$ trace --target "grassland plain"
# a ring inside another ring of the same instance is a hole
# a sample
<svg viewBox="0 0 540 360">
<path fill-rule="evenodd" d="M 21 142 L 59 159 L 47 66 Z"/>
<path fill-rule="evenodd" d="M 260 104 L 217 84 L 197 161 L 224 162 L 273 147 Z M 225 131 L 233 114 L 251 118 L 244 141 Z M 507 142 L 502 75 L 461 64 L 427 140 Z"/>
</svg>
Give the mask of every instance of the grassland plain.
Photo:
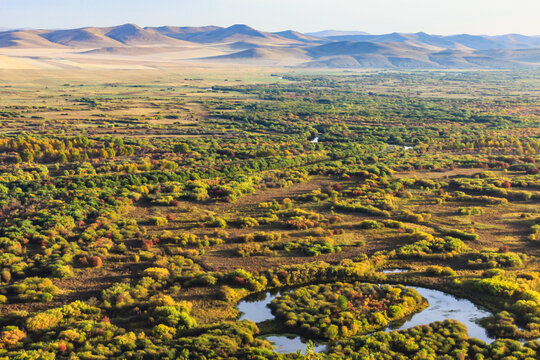
<svg viewBox="0 0 540 360">
<path fill-rule="evenodd" d="M 150 69 L 54 69 L 0 70 L 0 359 L 285 359 L 308 358 L 399 359 L 538 359 L 540 327 L 540 218 L 539 214 L 540 180 L 538 173 L 540 74 L 536 71 L 324 71 L 190 63 L 182 67 L 161 65 Z M 408 285 L 428 287 L 468 299 L 493 313 L 481 322 L 494 342 L 488 343 L 469 337 L 463 325 L 451 319 L 400 331 L 365 334 L 361 329 L 376 329 L 427 306 Z M 295 296 L 283 293 L 276 300 L 276 321 L 257 323 L 238 319 L 237 303 L 248 295 L 292 288 Z M 262 336 L 292 330 L 328 341 L 327 353 L 280 354 Z M 362 283 L 386 284 L 381 293 Z M 396 268 L 409 271 L 385 274 L 382 270 Z"/>
</svg>

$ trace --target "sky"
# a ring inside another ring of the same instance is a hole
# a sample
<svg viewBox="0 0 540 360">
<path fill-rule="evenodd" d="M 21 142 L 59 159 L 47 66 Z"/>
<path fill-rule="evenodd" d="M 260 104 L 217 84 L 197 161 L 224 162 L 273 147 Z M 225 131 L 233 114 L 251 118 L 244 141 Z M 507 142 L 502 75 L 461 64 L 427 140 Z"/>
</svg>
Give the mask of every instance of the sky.
<svg viewBox="0 0 540 360">
<path fill-rule="evenodd" d="M 110 26 L 128 23 L 133 23 L 143 26 L 194 26 L 209 25 L 228 26 L 239 23 L 246 24 L 263 31 L 279 31 L 289 29 L 305 32 L 310 32 L 331 29 L 364 31 L 375 34 L 395 32 L 424 32 L 441 35 L 466 33 L 491 35 L 513 33 L 540 35 L 540 0 L 0 0 L 0 28 L 36 28 L 53 29 L 92 26 Z"/>
</svg>

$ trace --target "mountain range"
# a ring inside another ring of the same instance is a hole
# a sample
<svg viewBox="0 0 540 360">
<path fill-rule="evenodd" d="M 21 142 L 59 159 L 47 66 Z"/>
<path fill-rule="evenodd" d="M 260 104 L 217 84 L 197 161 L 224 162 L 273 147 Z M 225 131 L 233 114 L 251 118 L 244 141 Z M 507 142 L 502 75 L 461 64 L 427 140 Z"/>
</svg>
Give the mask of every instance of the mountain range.
<svg viewBox="0 0 540 360">
<path fill-rule="evenodd" d="M 376 35 L 359 32 L 328 30 L 306 34 L 291 30 L 270 33 L 258 30 L 248 26 L 239 24 L 228 27 L 209 26 L 197 27 L 183 27 L 167 26 L 142 28 L 132 23 L 111 27 L 90 27 L 62 30 L 16 30 L 0 31 L 0 49 L 55 49 L 80 54 L 97 54 L 113 56 L 146 56 L 168 53 L 170 58 L 208 62 L 241 63 L 313 67 L 348 68 L 532 68 L 540 66 L 540 36 L 529 36 L 514 34 L 495 36 L 471 35 L 466 34 L 445 36 L 420 33 L 396 33 Z"/>
</svg>

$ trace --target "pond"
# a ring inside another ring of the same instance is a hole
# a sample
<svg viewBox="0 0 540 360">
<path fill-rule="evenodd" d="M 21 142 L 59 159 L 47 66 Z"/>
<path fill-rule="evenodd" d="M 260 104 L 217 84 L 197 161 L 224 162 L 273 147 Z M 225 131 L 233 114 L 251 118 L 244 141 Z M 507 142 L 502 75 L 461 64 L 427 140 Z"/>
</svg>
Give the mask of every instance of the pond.
<svg viewBox="0 0 540 360">
<path fill-rule="evenodd" d="M 263 336 L 262 338 L 267 340 L 274 345 L 274 350 L 279 353 L 295 353 L 298 351 L 305 355 L 308 340 L 301 337 L 301 336 L 294 334 L 281 334 L 279 335 L 271 335 Z M 327 345 L 323 343 L 314 342 L 313 352 L 327 352 Z"/>
<path fill-rule="evenodd" d="M 411 269 L 399 268 L 392 268 L 390 269 L 383 269 L 381 272 L 385 274 L 393 274 L 409 272 L 410 270 Z"/>
<path fill-rule="evenodd" d="M 489 336 L 486 330 L 477 323 L 479 319 L 490 316 L 490 312 L 466 299 L 456 297 L 438 290 L 409 286 L 419 292 L 430 303 L 427 308 L 400 321 L 390 324 L 384 331 L 390 331 L 406 329 L 413 327 L 447 319 L 454 319 L 466 325 L 470 337 L 474 337 L 488 343 L 494 342 L 495 338 Z M 268 305 L 277 296 L 283 292 L 273 293 L 268 292 L 247 298 L 239 303 L 237 307 L 242 314 L 240 319 L 247 319 L 256 322 L 275 319 Z M 263 337 L 273 343 L 277 352 L 282 353 L 305 351 L 307 341 L 298 335 L 284 334 L 274 334 Z M 326 350 L 326 344 L 315 341 L 316 351 L 321 352 Z"/>
<path fill-rule="evenodd" d="M 494 342 L 495 338 L 488 336 L 486 329 L 477 324 L 479 319 L 492 315 L 489 311 L 476 305 L 467 299 L 459 298 L 441 291 L 419 287 L 410 286 L 419 292 L 422 296 L 428 300 L 429 306 L 424 310 L 412 315 L 403 322 L 399 323 L 390 324 L 385 331 L 408 329 L 415 326 L 427 324 L 435 321 L 439 321 L 447 319 L 453 319 L 458 321 L 467 326 L 469 336 L 479 339 L 488 343 Z"/>
<path fill-rule="evenodd" d="M 385 150 L 391 150 L 403 148 L 401 149 L 405 150 L 409 150 L 414 148 L 411 146 L 404 146 L 393 144 L 388 144 Z"/>
<path fill-rule="evenodd" d="M 267 320 L 274 319 L 274 315 L 272 314 L 271 309 L 267 306 L 274 298 L 281 293 L 277 293 L 273 294 L 268 292 L 262 294 L 264 296 L 260 296 L 261 294 L 256 294 L 247 298 L 239 303 L 236 308 L 243 314 L 240 316 L 240 320 L 247 319 L 257 323 Z"/>
</svg>

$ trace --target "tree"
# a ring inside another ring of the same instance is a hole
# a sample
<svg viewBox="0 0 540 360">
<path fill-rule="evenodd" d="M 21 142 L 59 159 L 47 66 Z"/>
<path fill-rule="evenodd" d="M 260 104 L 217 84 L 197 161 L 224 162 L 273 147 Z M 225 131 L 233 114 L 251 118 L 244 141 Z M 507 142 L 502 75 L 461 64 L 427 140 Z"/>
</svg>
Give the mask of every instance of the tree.
<svg viewBox="0 0 540 360">
<path fill-rule="evenodd" d="M 340 295 L 337 300 L 337 305 L 340 309 L 344 311 L 348 309 L 348 301 L 346 297 L 342 295 Z"/>
<path fill-rule="evenodd" d="M 178 143 L 180 144 L 175 144 L 173 148 L 173 151 L 177 153 L 187 153 L 191 151 L 189 145 L 185 143 Z"/>
</svg>

